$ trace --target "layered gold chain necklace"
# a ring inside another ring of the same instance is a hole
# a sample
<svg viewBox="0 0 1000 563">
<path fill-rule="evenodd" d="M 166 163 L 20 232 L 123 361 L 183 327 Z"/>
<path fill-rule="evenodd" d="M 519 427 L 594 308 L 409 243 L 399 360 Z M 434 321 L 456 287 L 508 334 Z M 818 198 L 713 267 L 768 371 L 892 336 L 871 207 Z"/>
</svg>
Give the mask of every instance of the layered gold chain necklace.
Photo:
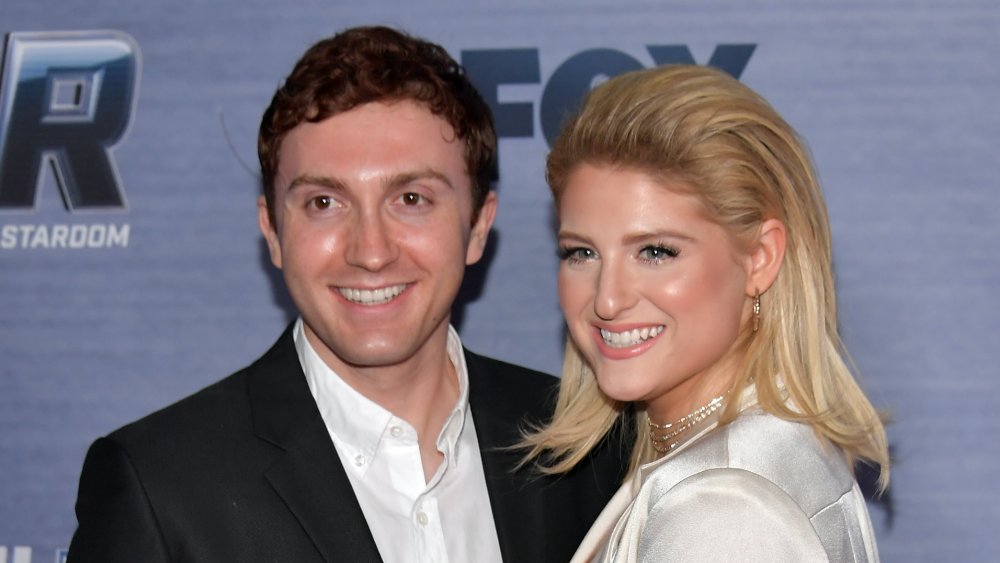
<svg viewBox="0 0 1000 563">
<path fill-rule="evenodd" d="M 729 394 L 727 392 L 712 399 L 706 404 L 675 421 L 671 423 L 659 424 L 654 423 L 651 419 L 647 418 L 650 434 L 650 438 L 654 449 L 661 454 L 670 452 L 682 442 L 681 435 L 688 430 L 699 424 L 721 408 L 725 403 L 725 397 Z"/>
</svg>

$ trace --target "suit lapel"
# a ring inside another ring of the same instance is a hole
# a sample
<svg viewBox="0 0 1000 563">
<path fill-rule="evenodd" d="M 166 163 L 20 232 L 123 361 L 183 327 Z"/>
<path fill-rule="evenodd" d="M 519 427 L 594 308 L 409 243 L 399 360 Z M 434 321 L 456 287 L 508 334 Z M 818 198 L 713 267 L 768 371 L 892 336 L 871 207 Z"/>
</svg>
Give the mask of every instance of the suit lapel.
<svg viewBox="0 0 1000 563">
<path fill-rule="evenodd" d="M 519 423 L 524 413 L 516 408 L 510 400 L 496 400 L 509 392 L 496 386 L 504 384 L 502 375 L 489 373 L 489 367 L 476 356 L 466 351 L 470 390 L 470 405 L 479 443 L 488 492 L 503 561 L 540 561 L 544 559 L 544 540 L 538 542 L 533 531 L 543 529 L 545 515 L 541 495 L 537 494 L 540 482 L 532 479 L 531 472 L 525 469 L 515 472 L 514 469 L 520 459 L 520 452 L 505 449 L 519 440 Z"/>
<path fill-rule="evenodd" d="M 307 384 L 298 359 L 290 326 L 270 351 L 251 367 L 249 390 L 256 436 L 285 451 L 265 473 L 265 477 L 286 504 L 326 561 L 381 561 L 377 548 L 347 476 L 342 466 Z"/>
</svg>

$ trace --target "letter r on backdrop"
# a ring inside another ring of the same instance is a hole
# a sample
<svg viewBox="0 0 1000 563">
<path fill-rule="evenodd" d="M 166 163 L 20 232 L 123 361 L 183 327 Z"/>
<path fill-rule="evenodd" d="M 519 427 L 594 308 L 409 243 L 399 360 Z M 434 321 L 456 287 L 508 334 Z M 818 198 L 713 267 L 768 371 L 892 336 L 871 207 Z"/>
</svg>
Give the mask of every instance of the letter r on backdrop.
<svg viewBox="0 0 1000 563">
<path fill-rule="evenodd" d="M 139 68 L 139 52 L 135 41 L 125 33 L 112 31 L 89 31 L 85 32 L 13 32 L 8 35 L 0 84 L 0 208 L 34 208 L 44 161 L 50 163 L 67 209 L 124 208 L 126 204 L 121 184 L 109 150 L 124 137 L 132 119 Z"/>
</svg>

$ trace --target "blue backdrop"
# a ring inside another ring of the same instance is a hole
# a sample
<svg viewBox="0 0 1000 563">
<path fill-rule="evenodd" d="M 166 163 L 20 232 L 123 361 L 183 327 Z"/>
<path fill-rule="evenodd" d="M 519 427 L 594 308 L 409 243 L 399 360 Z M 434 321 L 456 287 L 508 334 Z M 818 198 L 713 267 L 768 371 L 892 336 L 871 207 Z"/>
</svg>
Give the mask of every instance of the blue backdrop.
<svg viewBox="0 0 1000 563">
<path fill-rule="evenodd" d="M 890 493 L 871 507 L 883 561 L 994 561 L 1000 552 L 1000 490 L 993 475 L 1000 459 L 1000 378 L 992 355 L 1000 345 L 1000 216 L 1000 109 L 1000 4 L 988 0 L 764 1 L 514 0 L 507 2 L 381 0 L 367 3 L 233 1 L 1 0 L 0 31 L 7 35 L 0 110 L 0 542 L 0 563 L 57 560 L 75 526 L 73 506 L 82 457 L 92 439 L 217 380 L 260 355 L 290 320 L 287 298 L 267 259 L 256 224 L 256 128 L 270 96 L 307 45 L 344 27 L 367 23 L 393 24 L 441 43 L 465 63 L 499 110 L 501 204 L 488 263 L 475 269 L 457 316 L 466 345 L 477 351 L 552 372 L 559 370 L 563 327 L 555 295 L 556 262 L 548 192 L 543 180 L 546 133 L 583 87 L 623 69 L 683 59 L 727 65 L 772 102 L 810 143 L 826 193 L 833 226 L 842 331 L 873 401 L 893 415 L 889 431 L 895 462 Z M 38 185 L 8 179 L 34 165 L 32 154 L 62 155 L 37 139 L 53 139 L 82 122 L 102 125 L 86 134 L 115 145 L 87 162 L 112 162 L 102 183 L 93 167 L 80 170 L 75 182 L 44 164 Z M 46 130 L 30 134 L 23 107 L 32 96 L 47 103 Z M 30 78 L 58 56 L 64 72 L 45 87 Z"/>
</svg>

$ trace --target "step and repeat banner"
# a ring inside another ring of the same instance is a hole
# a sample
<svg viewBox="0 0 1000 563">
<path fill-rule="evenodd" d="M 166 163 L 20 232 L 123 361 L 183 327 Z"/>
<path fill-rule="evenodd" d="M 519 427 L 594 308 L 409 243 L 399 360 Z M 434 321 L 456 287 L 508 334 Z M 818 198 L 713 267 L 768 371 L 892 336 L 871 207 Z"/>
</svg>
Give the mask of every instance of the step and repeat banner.
<svg viewBox="0 0 1000 563">
<path fill-rule="evenodd" d="M 621 72 L 675 61 L 721 66 L 767 97 L 810 142 L 831 211 L 843 334 L 872 400 L 892 417 L 889 432 L 895 464 L 889 493 L 870 504 L 883 561 L 985 561 L 1000 558 L 1000 492 L 995 471 L 1000 462 L 1000 250 L 1000 4 L 990 1 L 702 1 L 518 0 L 506 3 L 380 0 L 368 3 L 235 1 L 1 0 L 2 70 L 0 77 L 0 563 L 61 562 L 75 526 L 73 507 L 82 458 L 91 440 L 202 387 L 251 362 L 268 347 L 295 315 L 257 229 L 256 127 L 269 98 L 306 47 L 346 26 L 376 23 L 393 25 L 440 43 L 461 60 L 495 111 L 500 138 L 499 213 L 486 262 L 472 269 L 453 317 L 471 350 L 558 373 L 564 332 L 555 293 L 556 255 L 551 204 L 543 178 L 544 156 L 564 114 L 591 85 Z"/>
</svg>

